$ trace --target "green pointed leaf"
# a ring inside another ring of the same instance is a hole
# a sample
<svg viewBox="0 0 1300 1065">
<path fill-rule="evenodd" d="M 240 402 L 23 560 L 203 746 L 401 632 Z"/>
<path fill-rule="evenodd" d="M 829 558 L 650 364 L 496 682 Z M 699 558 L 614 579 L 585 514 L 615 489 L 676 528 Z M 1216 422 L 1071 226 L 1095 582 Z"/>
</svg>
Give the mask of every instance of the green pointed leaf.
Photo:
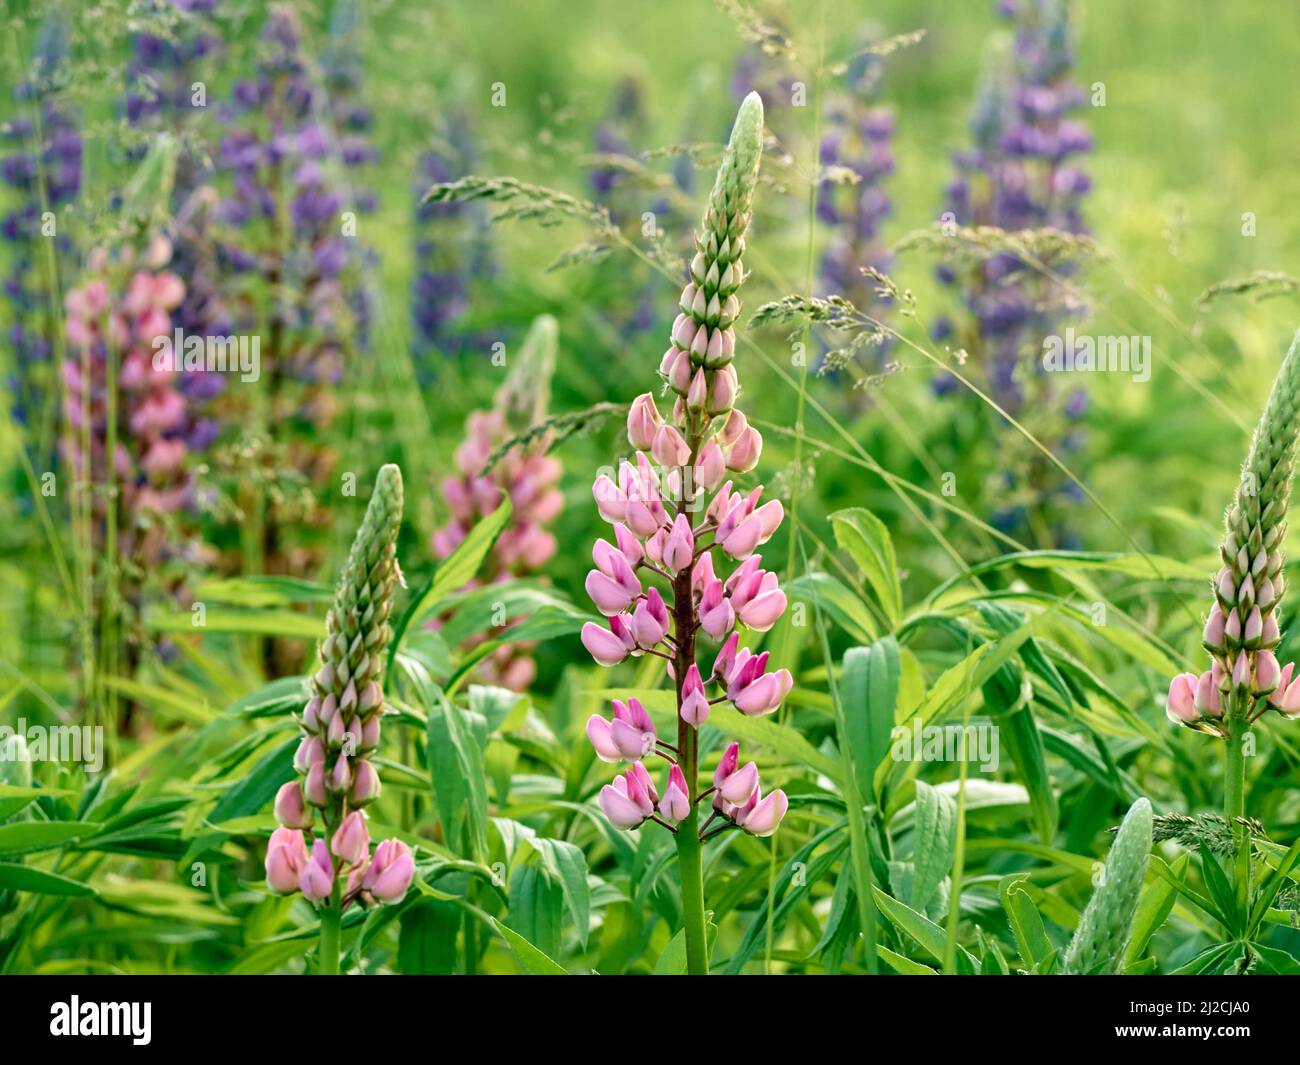
<svg viewBox="0 0 1300 1065">
<path fill-rule="evenodd" d="M 890 746 L 891 732 L 894 726 L 901 668 L 898 645 L 894 637 L 887 637 L 866 648 L 851 648 L 844 655 L 839 693 L 843 704 L 845 724 L 848 734 L 845 738 L 861 795 L 867 800 L 876 793 L 874 783 L 876 769 L 886 760 Z"/>
<path fill-rule="evenodd" d="M 529 973 L 535 975 L 568 975 L 567 971 L 555 961 L 521 935 L 495 918 L 490 918 L 493 925 L 506 941 L 511 950 Z"/>
<path fill-rule="evenodd" d="M 19 864 L 9 863 L 0 863 L 0 889 L 5 889 L 40 894 L 64 896 L 87 896 L 96 894 L 94 889 L 85 883 L 57 874 Z"/>
<path fill-rule="evenodd" d="M 850 554 L 874 591 L 883 612 L 893 626 L 897 624 L 902 612 L 902 597 L 892 540 L 886 527 L 875 515 L 862 508 L 850 508 L 831 513 L 830 518 L 837 544 Z"/>
<path fill-rule="evenodd" d="M 91 834 L 99 829 L 99 824 L 86 822 L 52 822 L 28 821 L 0 825 L 0 854 L 12 855 L 50 849 Z"/>
</svg>

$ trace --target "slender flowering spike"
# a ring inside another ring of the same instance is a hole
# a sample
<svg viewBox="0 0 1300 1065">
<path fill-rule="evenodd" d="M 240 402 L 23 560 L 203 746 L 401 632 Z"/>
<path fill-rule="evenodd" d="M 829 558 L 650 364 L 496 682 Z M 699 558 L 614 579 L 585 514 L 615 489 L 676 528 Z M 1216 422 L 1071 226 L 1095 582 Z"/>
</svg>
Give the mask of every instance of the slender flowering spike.
<svg viewBox="0 0 1300 1065">
<path fill-rule="evenodd" d="M 336 878 L 350 868 L 349 884 L 369 860 L 370 840 L 362 807 L 380 796 L 380 780 L 370 759 L 379 742 L 383 695 L 380 683 L 385 665 L 394 585 L 400 577 L 395 554 L 403 500 L 402 482 L 399 468 L 389 465 L 380 469 L 367 509 L 343 569 L 326 623 L 326 636 L 319 649 L 320 664 L 311 680 L 311 696 L 299 721 L 304 736 L 294 756 L 294 767 L 303 779 L 282 785 L 275 799 L 275 817 L 292 830 L 313 828 L 315 809 L 321 810 L 325 831 L 313 841 L 311 855 L 297 864 L 298 889 L 310 900 L 332 910 Z M 283 890 L 293 869 L 291 837 L 276 835 L 268 852 L 268 881 L 274 890 Z M 343 907 L 355 900 L 372 903 L 378 895 L 361 892 L 357 883 L 342 899 Z"/>
<path fill-rule="evenodd" d="M 746 276 L 743 259 L 762 144 L 762 103 L 753 93 L 742 104 L 695 241 L 695 250 L 659 371 L 673 396 L 671 416 L 661 416 L 650 394 L 637 398 L 628 415 L 628 439 L 636 450 L 634 463 L 623 463 L 616 486 L 611 478 L 598 479 L 594 490 L 602 516 L 615 524 L 618 548 L 598 541 L 587 589 L 596 606 L 611 617 L 609 631 L 590 623 L 583 628 L 583 643 L 601 665 L 614 665 L 632 654 L 650 653 L 666 659 L 678 706 L 676 743 L 657 739 L 649 722 L 633 720 L 636 707 L 615 702 L 615 719 L 589 718 L 586 731 L 599 757 L 607 761 L 660 753 L 674 763 L 661 799 L 647 770 L 639 761 L 600 791 L 598 804 L 613 825 L 632 830 L 652 818 L 677 833 L 682 882 L 687 968 L 692 974 L 707 971 L 702 924 L 690 914 L 703 914 L 698 843 L 719 830 L 699 821 L 699 727 L 709 718 L 711 703 L 730 697 L 745 714 L 766 713 L 778 706 L 793 682 L 787 669 L 765 674 L 766 657 L 738 647 L 737 620 L 761 632 L 773 625 L 787 604 L 774 576 L 745 561 L 774 534 L 783 517 L 779 503 L 760 507 L 761 486 L 743 495 L 724 482 L 727 470 L 748 472 L 760 461 L 761 437 L 735 405 L 739 390 L 734 333 L 742 310 L 737 293 Z M 727 781 L 727 797 L 716 794 L 714 808 L 733 827 L 748 817 L 750 832 L 772 832 L 785 811 L 783 794 L 760 798 L 756 764 L 739 771 L 734 744 L 714 781 Z M 706 677 L 697 660 L 700 633 L 723 643 Z M 633 568 L 648 590 L 620 580 L 620 559 Z M 745 564 L 730 575 L 717 569 L 729 558 Z M 728 694 L 710 699 L 709 685 L 718 685 Z M 662 595 L 656 581 L 670 585 Z"/>
<path fill-rule="evenodd" d="M 1300 701 L 1300 691 L 1292 698 L 1290 673 L 1278 663 L 1274 650 L 1282 639 L 1277 610 L 1283 592 L 1284 540 L 1300 427 L 1300 335 L 1298 331 L 1279 370 L 1264 411 L 1253 436 L 1236 493 L 1225 520 L 1225 533 L 1220 548 L 1221 567 L 1213 580 L 1214 598 L 1201 641 L 1212 657 L 1212 671 L 1202 675 L 1195 686 L 1195 708 L 1202 717 L 1223 718 L 1249 726 L 1265 709 L 1274 708 L 1288 715 L 1288 700 Z"/>
<path fill-rule="evenodd" d="M 948 187 L 944 218 L 962 227 L 995 226 L 1008 231 L 1049 229 L 1066 235 L 1087 232 L 1081 207 L 1091 182 L 1078 157 L 1090 148 L 1091 139 L 1083 124 L 1070 116 L 1089 99 L 1071 75 L 1075 60 L 1068 0 L 999 0 L 998 12 L 1013 22 L 1013 41 L 987 49 L 988 62 L 971 118 L 971 144 L 953 155 L 958 170 Z M 986 375 L 985 385 L 1000 407 L 1022 423 L 1028 418 L 1034 428 L 1033 437 L 1063 447 L 1079 435 L 1078 421 L 1088 407 L 1084 389 L 1057 387 L 1064 376 L 1042 370 L 1044 337 L 1059 341 L 1079 303 L 1063 286 L 1048 292 L 1040 285 L 1029 260 L 1008 252 L 983 256 L 973 263 L 961 256 L 939 264 L 938 280 L 953 287 L 964 316 L 957 323 L 945 318 L 934 324 L 934 338 L 944 341 L 956 333 Z M 1051 464 L 1022 450 L 1022 438 L 1017 434 L 996 444 L 1006 456 L 998 479 L 1028 504 L 994 512 L 993 523 L 1006 531 L 1038 523 L 1029 519 L 1046 507 L 1050 519 L 1062 494 L 1059 473 Z M 935 391 L 955 390 L 958 379 L 944 372 L 934 383 Z M 1078 255 L 1063 250 L 1061 260 L 1068 276 L 1079 268 Z M 855 259 L 852 267 L 860 282 L 863 259 Z"/>
</svg>

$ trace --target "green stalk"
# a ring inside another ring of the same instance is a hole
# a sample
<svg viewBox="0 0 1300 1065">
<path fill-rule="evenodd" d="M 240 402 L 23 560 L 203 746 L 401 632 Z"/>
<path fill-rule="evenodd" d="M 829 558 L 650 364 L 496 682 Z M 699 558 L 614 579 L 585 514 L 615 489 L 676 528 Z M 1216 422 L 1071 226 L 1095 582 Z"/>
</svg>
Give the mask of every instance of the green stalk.
<svg viewBox="0 0 1300 1065">
<path fill-rule="evenodd" d="M 698 807 L 692 804 L 688 817 L 678 824 L 675 837 L 681 883 L 683 928 L 685 935 L 688 975 L 708 975 L 708 965 L 705 920 L 702 863 L 702 848 L 698 832 Z"/>
<path fill-rule="evenodd" d="M 1244 743 L 1250 727 L 1245 714 L 1234 714 L 1230 720 L 1225 759 L 1224 809 L 1225 817 L 1234 834 L 1237 900 L 1240 912 L 1245 915 L 1248 907 L 1250 871 L 1250 851 L 1249 834 L 1243 820 L 1245 815 L 1245 764 Z"/>
<path fill-rule="evenodd" d="M 695 664 L 697 622 L 691 588 L 694 563 L 679 572 L 673 583 L 674 630 L 678 639 L 675 666 L 678 762 L 690 790 L 690 812 L 676 827 L 675 837 L 682 897 L 682 915 L 687 957 L 687 972 L 691 975 L 709 975 L 705 927 L 702 852 L 698 823 L 699 784 L 698 779 L 698 732 L 681 717 L 682 689 L 689 666 Z M 704 433 L 696 429 L 690 436 L 691 454 L 689 466 L 694 469 Z"/>
<path fill-rule="evenodd" d="M 339 975 L 340 967 L 339 949 L 341 918 L 341 886 L 336 879 L 327 907 L 322 908 L 320 912 L 320 924 L 321 930 L 319 964 L 319 975 Z"/>
</svg>

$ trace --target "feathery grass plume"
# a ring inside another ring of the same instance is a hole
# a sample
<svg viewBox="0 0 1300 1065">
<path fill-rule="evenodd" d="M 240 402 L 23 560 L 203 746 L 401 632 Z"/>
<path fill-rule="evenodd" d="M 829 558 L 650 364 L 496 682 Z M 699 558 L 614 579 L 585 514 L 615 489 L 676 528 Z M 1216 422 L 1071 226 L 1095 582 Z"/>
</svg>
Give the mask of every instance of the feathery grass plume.
<svg viewBox="0 0 1300 1065">
<path fill-rule="evenodd" d="M 1283 547 L 1300 423 L 1300 335 L 1298 331 L 1276 377 L 1267 405 L 1255 432 L 1234 499 L 1227 512 L 1225 534 L 1219 550 L 1223 565 L 1214 579 L 1214 601 L 1203 632 L 1203 644 L 1212 656 L 1212 668 L 1199 676 L 1185 672 L 1172 679 L 1165 709 L 1171 721 L 1223 736 L 1230 734 L 1232 721 L 1239 719 L 1248 725 L 1271 708 L 1290 718 L 1300 716 L 1300 683 L 1293 683 L 1294 664 L 1280 666 L 1273 652 L 1280 642 L 1278 605 L 1284 592 Z"/>
<path fill-rule="evenodd" d="M 1061 971 L 1068 974 L 1113 973 L 1127 946 L 1152 845 L 1153 816 L 1151 806 L 1147 798 L 1139 798 L 1126 814 L 1107 857 L 1102 881 L 1096 888 L 1081 917 L 1080 922 L 1063 958 Z"/>
<path fill-rule="evenodd" d="M 1176 813 L 1166 813 L 1155 817 L 1153 823 L 1153 843 L 1172 841 L 1185 848 L 1196 851 L 1204 846 L 1216 854 L 1225 855 L 1233 853 L 1236 845 L 1233 824 L 1219 814 L 1200 814 L 1193 816 Z M 1268 836 L 1261 822 L 1253 818 L 1238 818 L 1235 822 L 1248 832 L 1253 841 L 1268 842 Z"/>
<path fill-rule="evenodd" d="M 320 667 L 311 680 L 312 695 L 299 721 L 304 736 L 293 761 L 300 778 L 284 784 L 275 797 L 275 815 L 281 826 L 272 836 L 266 858 L 267 887 L 278 895 L 298 891 L 321 908 L 321 973 L 337 973 L 339 920 L 343 909 L 355 901 L 368 905 L 400 902 L 414 877 L 414 859 L 409 847 L 395 838 L 379 844 L 372 856 L 363 808 L 380 796 L 380 781 L 370 758 L 379 745 L 383 697 L 380 681 L 391 630 L 389 623 L 394 585 L 401 578 L 395 549 L 403 508 L 403 481 L 397 465 L 381 467 L 364 517 L 346 561 L 326 623 L 327 635 L 319 648 Z M 308 845 L 302 831 L 312 832 L 319 811 L 324 831 Z"/>
<path fill-rule="evenodd" d="M 1229 295 L 1246 296 L 1255 303 L 1268 299 L 1300 292 L 1300 278 L 1277 271 L 1257 270 L 1246 276 L 1227 279 L 1211 284 L 1198 296 L 1195 302 L 1198 310 L 1206 311 L 1217 298 Z"/>
</svg>

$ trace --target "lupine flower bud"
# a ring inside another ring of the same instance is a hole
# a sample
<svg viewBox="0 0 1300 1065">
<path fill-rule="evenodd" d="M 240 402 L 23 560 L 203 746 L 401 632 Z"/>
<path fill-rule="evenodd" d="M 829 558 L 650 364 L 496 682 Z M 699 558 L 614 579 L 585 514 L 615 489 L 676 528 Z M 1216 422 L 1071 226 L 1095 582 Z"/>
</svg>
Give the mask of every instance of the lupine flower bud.
<svg viewBox="0 0 1300 1065">
<path fill-rule="evenodd" d="M 292 829 L 309 829 L 313 822 L 313 813 L 306 808 L 303 798 L 302 785 L 298 780 L 286 782 L 277 792 L 274 803 L 274 811 L 276 819 L 282 826 Z"/>
<path fill-rule="evenodd" d="M 301 831 L 282 826 L 273 833 L 269 842 L 265 864 L 268 889 L 275 894 L 289 894 L 299 890 L 301 873 L 308 862 L 307 848 Z"/>
<path fill-rule="evenodd" d="M 658 589 L 652 587 L 638 603 L 633 613 L 631 624 L 633 635 L 639 647 L 650 650 L 663 640 L 668 631 L 670 620 L 666 606 Z"/>
<path fill-rule="evenodd" d="M 1237 656 L 1231 672 L 1231 685 L 1240 692 L 1244 692 L 1250 683 L 1251 675 L 1250 663 L 1245 652 L 1241 651 Z"/>
<path fill-rule="evenodd" d="M 1221 653 L 1226 649 L 1225 634 L 1225 616 L 1217 601 L 1212 607 L 1203 632 L 1203 645 L 1212 653 Z"/>
<path fill-rule="evenodd" d="M 409 846 L 398 839 L 388 839 L 378 845 L 362 880 L 362 889 L 381 903 L 395 903 L 403 900 L 414 878 L 415 869 L 414 858 Z"/>
<path fill-rule="evenodd" d="M 724 366 L 713 374 L 708 399 L 708 413 L 712 416 L 726 414 L 733 408 L 738 391 L 737 376 L 733 366 Z"/>
<path fill-rule="evenodd" d="M 599 513 L 603 519 L 612 523 L 624 520 L 627 504 L 626 496 L 607 475 L 601 474 L 594 481 L 592 491 Z"/>
<path fill-rule="evenodd" d="M 332 793 L 341 794 L 348 792 L 352 778 L 352 771 L 347 755 L 340 754 L 331 771 L 327 783 L 327 790 Z"/>
<path fill-rule="evenodd" d="M 681 691 L 682 697 L 680 716 L 689 725 L 698 728 L 706 721 L 709 715 L 710 707 L 698 667 L 693 662 L 686 672 Z"/>
<path fill-rule="evenodd" d="M 658 807 L 661 816 L 672 825 L 685 819 L 690 811 L 689 787 L 679 766 L 674 764 L 670 769 L 668 782 Z"/>
<path fill-rule="evenodd" d="M 325 758 L 325 748 L 319 737 L 311 736 L 304 736 L 295 752 L 294 767 L 299 774 L 306 775 L 313 764 L 318 762 L 323 763 Z"/>
<path fill-rule="evenodd" d="M 710 440 L 701 450 L 698 459 L 696 469 L 696 475 L 699 486 L 706 491 L 712 491 L 718 487 L 726 473 L 726 463 L 721 449 L 715 440 Z"/>
<path fill-rule="evenodd" d="M 733 632 L 724 643 L 715 659 L 712 672 L 713 679 L 723 680 L 730 675 L 736 661 L 739 638 L 739 634 Z"/>
<path fill-rule="evenodd" d="M 330 845 L 330 851 L 346 865 L 357 865 L 369 856 L 370 839 L 364 816 L 360 811 L 354 811 L 346 816 L 335 833 Z"/>
<path fill-rule="evenodd" d="M 656 432 L 663 423 L 652 394 L 648 392 L 637 397 L 629 410 L 627 427 L 629 444 L 635 449 L 647 451 L 652 445 Z"/>
<path fill-rule="evenodd" d="M 690 449 L 678 430 L 673 426 L 664 423 L 656 432 L 652 444 L 652 455 L 656 462 L 665 467 L 682 467 L 690 460 Z"/>
<path fill-rule="evenodd" d="M 1278 662 L 1272 651 L 1264 650 L 1259 652 L 1256 659 L 1255 678 L 1253 692 L 1258 695 L 1267 695 L 1277 688 L 1281 675 L 1281 670 Z"/>
<path fill-rule="evenodd" d="M 1176 675 L 1171 682 L 1166 703 L 1166 715 L 1174 724 L 1185 724 L 1200 717 L 1195 705 L 1195 695 L 1198 678 L 1192 672 Z"/>
<path fill-rule="evenodd" d="M 723 583 L 715 578 L 703 591 L 699 606 L 700 624 L 702 629 L 714 639 L 722 639 L 734 627 L 736 615 L 731 600 L 725 596 Z"/>
<path fill-rule="evenodd" d="M 696 412 L 702 411 L 707 408 L 709 399 L 709 388 L 705 370 L 701 367 L 694 375 L 686 397 L 687 404 L 689 409 Z"/>
<path fill-rule="evenodd" d="M 303 793 L 307 802 L 318 808 L 324 808 L 329 802 L 326 784 L 326 766 L 323 758 L 319 761 L 312 763 L 309 768 L 303 786 Z"/>
<path fill-rule="evenodd" d="M 695 546 L 694 537 L 689 520 L 685 514 L 679 514 L 673 523 L 672 528 L 665 542 L 662 561 L 666 569 L 673 574 L 690 566 L 694 556 Z"/>
<path fill-rule="evenodd" d="M 610 728 L 610 739 L 623 758 L 633 762 L 638 761 L 653 751 L 656 739 L 655 726 L 641 702 L 634 697 L 625 702 L 615 699 L 612 704 L 614 719 Z"/>
<path fill-rule="evenodd" d="M 381 795 L 381 782 L 377 771 L 369 760 L 361 760 L 357 762 L 349 795 L 349 805 L 355 808 L 359 808 L 376 800 Z"/>
<path fill-rule="evenodd" d="M 1215 677 L 1213 671 L 1206 671 L 1199 676 L 1197 683 L 1195 697 L 1195 707 L 1200 715 L 1208 717 L 1222 717 L 1220 686 Z"/>
<path fill-rule="evenodd" d="M 1292 676 L 1294 669 L 1294 663 L 1288 663 L 1282 667 L 1277 687 L 1268 697 L 1269 702 L 1279 707 L 1283 697 L 1292 680 Z"/>
<path fill-rule="evenodd" d="M 775 831 L 788 810 L 788 798 L 780 788 L 761 798 L 756 788 L 754 794 L 744 808 L 738 812 L 735 819 L 737 824 L 748 833 L 760 837 L 771 836 Z"/>
<path fill-rule="evenodd" d="M 1280 641 L 1280 631 L 1276 613 L 1270 612 L 1263 622 L 1260 640 L 1261 646 L 1272 648 Z"/>
<path fill-rule="evenodd" d="M 1234 608 L 1228 612 L 1225 620 L 1223 630 L 1225 641 L 1228 645 L 1235 647 L 1241 645 L 1242 629 L 1238 610 Z"/>
<path fill-rule="evenodd" d="M 759 775 L 756 763 L 752 761 L 724 778 L 718 788 L 723 799 L 734 805 L 743 805 L 758 787 Z"/>
<path fill-rule="evenodd" d="M 653 787 L 643 766 L 638 762 L 608 785 L 603 787 L 597 799 L 607 818 L 617 827 L 628 829 L 639 827 L 654 811 L 654 804 L 658 797 L 653 794 Z"/>
<path fill-rule="evenodd" d="M 328 898 L 332 891 L 335 872 L 325 841 L 318 838 L 313 843 L 310 856 L 302 867 L 299 879 L 299 888 L 304 896 L 311 901 L 318 901 Z"/>
<path fill-rule="evenodd" d="M 581 631 L 581 642 L 599 665 L 610 666 L 620 663 L 628 656 L 632 648 L 612 632 L 592 622 L 586 622 Z"/>
<path fill-rule="evenodd" d="M 738 473 L 745 473 L 755 468 L 761 456 L 762 446 L 762 436 L 754 427 L 747 427 L 732 446 L 724 451 L 728 470 Z"/>
</svg>

